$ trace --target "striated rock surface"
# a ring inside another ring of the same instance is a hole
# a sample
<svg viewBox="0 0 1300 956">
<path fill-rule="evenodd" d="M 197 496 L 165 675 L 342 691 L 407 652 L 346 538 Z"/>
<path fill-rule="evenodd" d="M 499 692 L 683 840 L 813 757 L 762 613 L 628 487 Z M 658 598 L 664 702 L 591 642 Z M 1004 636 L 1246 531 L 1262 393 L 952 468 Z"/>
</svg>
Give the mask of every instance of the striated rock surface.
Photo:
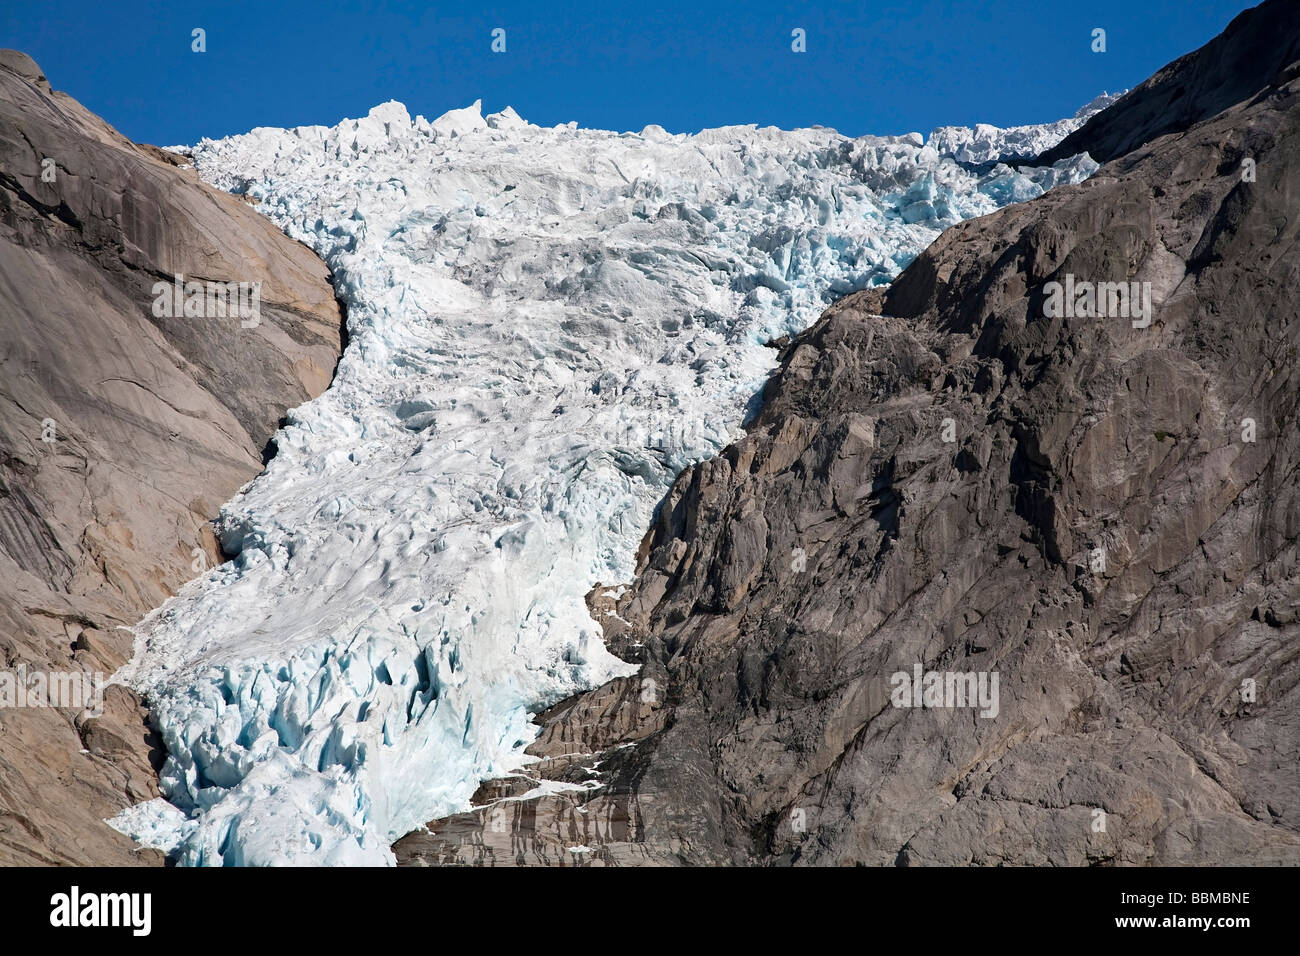
<svg viewBox="0 0 1300 956">
<path fill-rule="evenodd" d="M 643 669 L 547 711 L 528 772 L 483 785 L 472 812 L 432 822 L 393 847 L 401 864 L 1300 864 L 1300 326 L 1300 78 L 1284 71 L 1241 101 L 1189 127 L 1132 129 L 1129 150 L 1086 182 L 948 229 L 888 290 L 849 295 L 789 344 L 746 438 L 679 476 L 643 546 L 636 582 L 615 592 L 596 587 L 589 601 L 612 649 Z M 1147 282 L 1153 316 L 1051 317 L 1050 282 Z M 996 707 L 898 706 L 893 675 L 921 670 L 998 677 Z M 1214 62 L 1192 56 L 1165 68 L 1162 82 L 1212 83 Z M 1300 24 L 1264 4 L 1278 50 L 1294 43 Z"/>
<path fill-rule="evenodd" d="M 198 571 L 222 559 L 207 522 L 237 489 L 261 470 L 264 453 L 283 413 L 325 389 L 340 353 L 342 319 L 323 263 L 238 199 L 204 186 L 179 156 L 129 142 L 65 94 L 54 91 L 29 56 L 0 50 L 0 671 L 112 672 L 132 655 L 131 626 Z M 151 760 L 161 759 L 135 695 L 114 685 L 99 719 L 60 709 L 0 707 L 0 864 L 120 864 L 161 860 L 103 824 L 104 817 L 157 793 Z M 193 280 L 262 283 L 256 325 L 237 317 L 154 317 L 153 284 L 178 274 Z"/>
</svg>

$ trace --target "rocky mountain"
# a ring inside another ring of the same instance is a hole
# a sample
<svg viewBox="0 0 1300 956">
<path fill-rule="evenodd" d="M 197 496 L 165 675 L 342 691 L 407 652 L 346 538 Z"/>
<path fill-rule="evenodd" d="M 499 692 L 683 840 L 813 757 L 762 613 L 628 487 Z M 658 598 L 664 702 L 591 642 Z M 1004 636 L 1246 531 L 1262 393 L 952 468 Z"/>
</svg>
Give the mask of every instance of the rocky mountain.
<svg viewBox="0 0 1300 956">
<path fill-rule="evenodd" d="M 217 529 L 232 560 L 195 581 L 138 629 L 138 654 L 121 676 L 146 697 L 169 756 L 159 774 L 162 796 L 114 817 L 113 824 L 186 864 L 392 864 L 391 843 L 430 818 L 463 810 L 480 784 L 525 760 L 538 711 L 635 669 L 607 652 L 584 599 L 595 582 L 632 578 L 641 537 L 679 472 L 736 439 L 778 355 L 768 344 L 810 326 L 835 297 L 894 278 L 945 226 L 1086 178 L 1098 167 L 1084 155 L 1048 167 L 1012 169 L 1000 159 L 1042 151 L 1107 103 L 1101 98 L 1072 117 L 1038 127 L 941 129 L 930 135 L 848 137 L 831 130 L 734 126 L 673 135 L 654 125 L 635 133 L 532 124 L 509 108 L 483 115 L 480 101 L 430 120 L 391 100 L 335 125 L 269 129 L 194 144 L 189 155 L 206 182 L 258 201 L 258 211 L 323 256 L 347 305 L 351 337 L 328 393 L 288 417 L 272 465 L 222 510 Z"/>
<path fill-rule="evenodd" d="M 0 669 L 10 674 L 65 673 L 111 675 L 133 653 L 130 626 L 221 555 L 209 525 L 223 501 L 261 470 L 269 441 L 284 413 L 327 387 L 341 350 L 342 317 L 323 263 L 240 199 L 205 186 L 181 156 L 129 142 L 67 95 L 54 91 L 29 56 L 0 50 Z M 102 819 L 157 792 L 155 770 L 161 755 L 133 692 L 110 685 L 99 718 L 66 708 L 0 707 L 0 864 L 65 863 L 126 864 L 161 860 L 104 824 Z M 204 296 L 169 298 L 177 277 L 204 283 Z M 227 283 L 243 283 L 244 311 L 223 300 Z"/>
<path fill-rule="evenodd" d="M 1300 407 L 1300 245 L 1300 63 L 1274 64 L 1278 52 L 1294 59 L 1300 24 L 1290 0 L 1273 0 L 1242 16 L 1208 48 L 1172 64 L 1057 147 L 1064 154 L 1090 142 L 1110 161 L 1087 181 L 949 228 L 885 290 L 849 294 L 787 345 L 746 437 L 679 476 L 644 541 L 632 584 L 594 588 L 588 600 L 611 649 L 641 668 L 544 712 L 531 767 L 481 786 L 472 811 L 433 821 L 393 847 L 402 864 L 1300 864 Z"/>
<path fill-rule="evenodd" d="M 1296 26 L 1300 11 L 1294 2 L 1271 0 L 1237 15 L 1220 35 L 1202 47 L 1172 62 L 1121 98 L 1113 107 L 1095 116 L 1051 148 L 1040 152 L 1039 162 L 1049 163 L 1084 152 L 1100 163 L 1115 159 L 1156 137 L 1179 132 L 1295 78 L 1291 70 L 1300 57 Z"/>
</svg>

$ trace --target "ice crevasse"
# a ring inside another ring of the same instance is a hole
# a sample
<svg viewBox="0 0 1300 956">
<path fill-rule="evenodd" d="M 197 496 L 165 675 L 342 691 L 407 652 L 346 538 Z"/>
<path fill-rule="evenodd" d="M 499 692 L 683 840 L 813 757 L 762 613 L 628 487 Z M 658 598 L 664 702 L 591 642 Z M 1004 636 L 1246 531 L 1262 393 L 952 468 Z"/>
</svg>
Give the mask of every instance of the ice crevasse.
<svg viewBox="0 0 1300 956">
<path fill-rule="evenodd" d="M 136 656 L 116 677 L 145 694 L 169 755 L 159 777 L 164 797 L 123 811 L 112 825 L 188 865 L 391 864 L 391 842 L 435 817 L 465 809 L 480 780 L 521 767 L 541 708 L 634 668 L 608 653 L 583 598 L 594 585 L 627 581 L 654 507 L 679 471 L 736 438 L 776 357 L 766 341 L 806 328 L 836 296 L 890 280 L 946 226 L 1089 176 L 1097 166 L 1085 155 L 1045 168 L 1014 167 L 1014 161 L 1052 146 L 1113 98 L 1103 96 L 1066 121 L 1013 129 L 947 128 L 922 136 L 848 138 L 831 130 L 730 127 L 674 136 L 655 126 L 634 134 L 528 124 L 510 109 L 484 117 L 478 103 L 428 122 L 394 101 L 331 128 L 263 129 L 193 147 L 195 167 L 214 186 L 260 199 L 259 210 L 323 257 L 348 308 L 349 343 L 330 389 L 289 414 L 269 467 L 221 511 L 217 531 L 231 560 L 194 581 L 137 627 Z"/>
</svg>

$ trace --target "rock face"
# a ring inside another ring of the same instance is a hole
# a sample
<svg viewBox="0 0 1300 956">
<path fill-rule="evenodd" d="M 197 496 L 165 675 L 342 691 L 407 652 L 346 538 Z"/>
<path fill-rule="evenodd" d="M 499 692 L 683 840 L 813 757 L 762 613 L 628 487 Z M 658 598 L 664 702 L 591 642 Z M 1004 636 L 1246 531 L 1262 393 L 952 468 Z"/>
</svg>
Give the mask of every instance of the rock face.
<svg viewBox="0 0 1300 956">
<path fill-rule="evenodd" d="M 0 50 L 0 671 L 112 672 L 132 655 L 131 626 L 220 553 L 207 524 L 224 501 L 261 469 L 263 453 L 283 413 L 326 388 L 340 352 L 342 319 L 322 261 L 286 237 L 245 203 L 203 185 L 178 155 L 131 143 L 64 94 L 53 91 L 35 63 L 22 53 Z M 159 860 L 101 822 L 130 803 L 156 795 L 149 732 L 136 697 L 117 686 L 109 688 L 102 717 L 90 720 L 71 709 L 0 707 L 0 863 L 118 864 Z M 176 273 L 193 280 L 249 283 L 260 283 L 260 312 L 224 317 L 154 317 L 154 283 L 172 283 Z"/>
<path fill-rule="evenodd" d="M 402 864 L 763 863 L 850 864 L 1300 864 L 1300 308 L 1300 78 L 1286 70 L 1263 90 L 1191 127 L 1132 129 L 1124 141 L 1140 143 L 1083 183 L 948 229 L 886 292 L 848 295 L 787 347 L 748 437 L 681 475 L 645 541 L 637 580 L 618 596 L 589 599 L 612 648 L 643 670 L 543 713 L 535 767 L 481 788 L 474 811 L 431 823 L 394 846 Z M 1099 316 L 1054 317 L 1050 283 L 1149 282 L 1152 320 L 1120 314 L 1118 295 Z M 970 675 L 989 692 L 982 710 L 955 696 L 903 707 L 916 669 Z M 1287 3 L 1265 4 L 1274 49 L 1293 49 L 1300 26 Z M 1161 71 L 1162 83 L 1214 85 L 1213 62 L 1192 56 Z"/>
</svg>

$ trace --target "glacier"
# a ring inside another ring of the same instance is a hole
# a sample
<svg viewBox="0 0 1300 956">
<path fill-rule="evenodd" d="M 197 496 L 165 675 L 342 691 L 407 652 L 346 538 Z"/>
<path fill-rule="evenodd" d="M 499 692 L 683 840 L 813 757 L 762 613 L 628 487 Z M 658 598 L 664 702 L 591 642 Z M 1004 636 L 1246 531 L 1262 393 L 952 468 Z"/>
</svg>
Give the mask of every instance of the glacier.
<svg viewBox="0 0 1300 956">
<path fill-rule="evenodd" d="M 205 573 L 137 626 L 135 657 L 114 677 L 144 695 L 167 750 L 159 799 L 127 809 L 110 823 L 187 865 L 391 865 L 390 843 L 433 818 L 465 809 L 480 780 L 524 767 L 537 711 L 634 668 L 609 654 L 583 599 L 592 587 L 631 580 L 637 545 L 676 474 L 738 437 L 777 356 L 766 342 L 805 329 L 836 296 L 891 280 L 947 225 L 1088 177 L 1098 167 L 1085 154 L 1043 169 L 1014 164 L 1058 141 L 1115 98 L 1103 95 L 1070 118 L 1039 126 L 943 128 L 929 135 L 846 137 L 830 129 L 718 128 L 687 136 L 652 126 L 635 133 L 530 125 L 510 109 L 484 116 L 479 102 L 429 121 L 392 101 L 334 127 L 266 128 L 192 147 L 193 164 L 208 183 L 258 202 L 259 211 L 322 256 L 347 307 L 348 342 L 329 390 L 288 414 L 268 467 L 223 508 L 215 526 L 230 561 Z"/>
</svg>

